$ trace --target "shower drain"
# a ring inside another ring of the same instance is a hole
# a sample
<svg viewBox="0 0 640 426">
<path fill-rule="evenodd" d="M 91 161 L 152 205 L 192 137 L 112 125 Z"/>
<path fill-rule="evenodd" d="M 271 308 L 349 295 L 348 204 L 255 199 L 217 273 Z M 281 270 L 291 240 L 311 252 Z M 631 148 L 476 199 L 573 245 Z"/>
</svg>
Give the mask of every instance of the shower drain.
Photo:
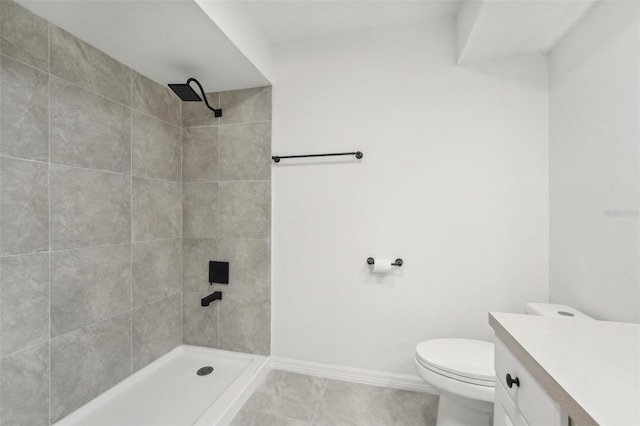
<svg viewBox="0 0 640 426">
<path fill-rule="evenodd" d="M 199 376 L 203 376 L 208 375 L 214 371 L 214 368 L 210 366 L 206 366 L 201 368 L 197 371 L 197 375 Z"/>
</svg>

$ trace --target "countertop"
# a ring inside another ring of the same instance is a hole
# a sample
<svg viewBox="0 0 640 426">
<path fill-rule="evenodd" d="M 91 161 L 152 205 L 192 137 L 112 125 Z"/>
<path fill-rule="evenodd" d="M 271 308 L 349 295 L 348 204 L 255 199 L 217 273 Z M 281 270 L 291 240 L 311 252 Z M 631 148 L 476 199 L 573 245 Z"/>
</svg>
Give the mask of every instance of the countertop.
<svg viewBox="0 0 640 426">
<path fill-rule="evenodd" d="M 489 323 L 499 337 L 549 394 L 571 418 L 576 425 L 620 425 L 635 426 L 640 425 L 640 325 L 583 319 L 547 317 L 505 313 L 489 313 Z"/>
</svg>

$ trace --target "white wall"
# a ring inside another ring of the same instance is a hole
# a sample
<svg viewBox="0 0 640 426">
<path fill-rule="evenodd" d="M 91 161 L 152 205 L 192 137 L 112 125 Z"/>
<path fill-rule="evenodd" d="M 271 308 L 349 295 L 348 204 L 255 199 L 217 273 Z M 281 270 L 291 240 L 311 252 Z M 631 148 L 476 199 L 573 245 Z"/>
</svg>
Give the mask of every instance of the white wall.
<svg viewBox="0 0 640 426">
<path fill-rule="evenodd" d="M 414 345 L 425 339 L 449 336 L 491 339 L 486 313 L 492 310 L 522 312 L 525 301 L 548 301 L 548 98 L 546 57 L 538 56 L 461 68 L 455 65 L 456 50 L 454 21 L 441 22 L 352 35 L 281 47 L 276 51 L 278 67 L 274 88 L 274 155 L 362 150 L 364 159 L 282 161 L 273 168 L 273 270 L 272 353 L 277 356 L 412 375 Z M 368 256 L 403 257 L 405 265 L 386 277 L 371 275 L 365 261 Z"/>
<path fill-rule="evenodd" d="M 640 322 L 639 209 L 640 117 L 639 2 L 600 2 L 585 18 L 550 54 L 550 224 L 551 228 L 550 251 L 550 297 L 552 302 L 569 304 L 597 318 L 617 321 Z"/>
</svg>

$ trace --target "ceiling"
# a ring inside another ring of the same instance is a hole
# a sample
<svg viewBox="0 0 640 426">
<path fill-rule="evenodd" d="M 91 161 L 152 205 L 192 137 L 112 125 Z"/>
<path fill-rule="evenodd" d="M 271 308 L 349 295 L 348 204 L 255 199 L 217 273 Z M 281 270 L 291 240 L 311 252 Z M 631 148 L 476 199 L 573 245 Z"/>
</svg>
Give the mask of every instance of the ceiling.
<svg viewBox="0 0 640 426">
<path fill-rule="evenodd" d="M 401 1 L 388 0 L 386 1 L 249 1 L 243 2 L 249 15 L 260 28 L 263 35 L 273 45 L 278 45 L 349 33 L 362 32 L 370 30 L 455 17 L 459 4 L 459 0 Z"/>
<path fill-rule="evenodd" d="M 161 84 L 184 83 L 190 77 L 196 77 L 207 91 L 221 91 L 262 86 L 271 84 L 211 20 L 193 0 L 134 1 L 102 0 L 98 1 L 38 0 L 17 0 L 21 5 L 101 50 L 121 62 Z"/>
<path fill-rule="evenodd" d="M 21 5 L 85 41 L 135 70 L 162 84 L 185 82 L 188 77 L 197 77 L 207 91 L 220 91 L 262 86 L 270 84 L 264 76 L 215 23 L 216 15 L 209 17 L 194 0 L 16 0 Z M 345 0 L 323 1 L 290 0 L 286 1 L 224 1 L 235 9 L 240 20 L 253 27 L 257 35 L 270 46 L 334 35 L 444 18 L 454 18 L 458 5 L 458 0 L 429 0 L 415 1 L 395 0 L 353 1 Z"/>
<path fill-rule="evenodd" d="M 464 29 L 458 28 L 459 39 L 461 34 L 466 34 L 467 38 L 459 47 L 459 63 L 464 63 L 505 58 L 518 55 L 540 55 L 549 53 L 557 44 L 595 4 L 597 0 L 539 0 L 533 1 L 509 0 L 464 3 L 460 9 L 458 24 L 469 27 Z M 469 19 L 463 19 L 469 14 L 474 15 Z"/>
<path fill-rule="evenodd" d="M 510 0 L 488 1 L 475 0 L 464 2 L 456 0 L 325 0 L 321 1 L 297 0 L 228 1 L 210 0 L 16 0 L 22 5 L 94 46 L 137 71 L 162 84 L 185 82 L 190 76 L 199 79 L 207 91 L 220 91 L 262 86 L 271 84 L 253 63 L 259 64 L 265 73 L 269 72 L 262 57 L 270 55 L 270 47 L 344 34 L 445 19 L 458 19 L 459 59 L 461 63 L 527 54 L 547 54 L 597 0 Z"/>
</svg>

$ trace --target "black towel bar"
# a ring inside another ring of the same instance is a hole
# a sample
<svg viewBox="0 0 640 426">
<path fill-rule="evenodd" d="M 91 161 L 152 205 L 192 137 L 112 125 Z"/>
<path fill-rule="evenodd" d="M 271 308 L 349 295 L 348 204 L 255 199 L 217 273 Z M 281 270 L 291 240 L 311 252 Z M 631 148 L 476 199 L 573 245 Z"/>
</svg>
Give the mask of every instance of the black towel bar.
<svg viewBox="0 0 640 426">
<path fill-rule="evenodd" d="M 281 156 L 272 156 L 272 160 L 277 163 L 279 163 L 281 159 L 296 158 L 320 157 L 335 156 L 354 155 L 357 159 L 361 159 L 363 157 L 363 153 L 359 151 L 354 152 L 335 153 L 323 154 L 317 154 L 303 155 Z"/>
</svg>

